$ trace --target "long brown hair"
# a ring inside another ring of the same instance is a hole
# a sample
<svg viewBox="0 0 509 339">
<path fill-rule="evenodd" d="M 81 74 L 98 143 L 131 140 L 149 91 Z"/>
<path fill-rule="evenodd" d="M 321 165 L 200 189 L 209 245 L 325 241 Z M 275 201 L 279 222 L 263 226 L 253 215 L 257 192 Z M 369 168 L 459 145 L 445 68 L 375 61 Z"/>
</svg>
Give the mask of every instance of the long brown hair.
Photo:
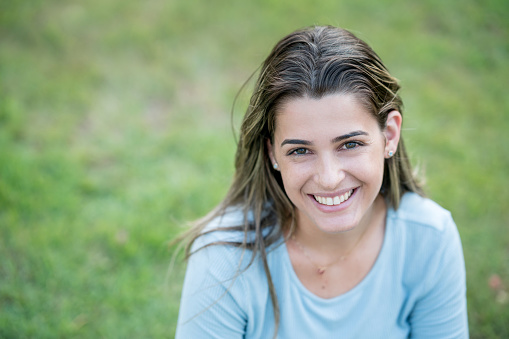
<svg viewBox="0 0 509 339">
<path fill-rule="evenodd" d="M 264 266 L 275 315 L 275 335 L 279 325 L 279 306 L 267 261 L 267 249 L 285 234 L 293 232 L 290 220 L 294 219 L 294 207 L 285 193 L 279 172 L 272 169 L 265 141 L 273 139 L 278 109 L 285 100 L 307 96 L 316 99 L 332 93 L 354 94 L 377 121 L 382 130 L 385 126 L 388 114 L 394 110 L 402 112 L 402 102 L 398 94 L 399 86 L 397 79 L 391 76 L 376 53 L 364 42 L 346 30 L 330 26 L 317 26 L 295 31 L 278 42 L 262 65 L 250 102 L 241 126 L 235 159 L 235 173 L 232 184 L 224 200 L 204 218 L 197 221 L 195 225 L 187 234 L 186 258 L 190 255 L 191 244 L 199 237 L 214 230 L 204 231 L 205 226 L 214 218 L 225 214 L 228 207 L 235 206 L 242 208 L 245 219 L 238 225 L 227 229 L 245 232 L 243 242 L 212 243 L 205 246 L 224 244 L 235 246 L 251 252 L 251 260 L 248 266 L 255 260 L 261 260 Z M 402 195 L 409 190 L 423 195 L 422 189 L 414 177 L 402 137 L 394 156 L 385 160 L 383 181 L 381 191 L 389 205 L 397 210 Z M 253 237 L 246 237 L 253 232 Z"/>
</svg>

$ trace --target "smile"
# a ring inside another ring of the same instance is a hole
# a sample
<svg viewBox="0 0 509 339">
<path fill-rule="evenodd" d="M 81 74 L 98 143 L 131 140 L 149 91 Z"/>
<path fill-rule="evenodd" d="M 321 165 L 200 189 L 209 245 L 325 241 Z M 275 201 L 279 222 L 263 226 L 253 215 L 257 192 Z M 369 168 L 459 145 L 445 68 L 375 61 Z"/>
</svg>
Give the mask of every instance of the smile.
<svg viewBox="0 0 509 339">
<path fill-rule="evenodd" d="M 315 195 L 314 196 L 315 200 L 319 203 L 323 205 L 327 205 L 330 206 L 335 205 L 339 205 L 344 202 L 348 200 L 354 191 L 354 189 L 353 189 L 348 192 L 343 194 L 343 195 L 332 197 L 323 197 Z"/>
</svg>

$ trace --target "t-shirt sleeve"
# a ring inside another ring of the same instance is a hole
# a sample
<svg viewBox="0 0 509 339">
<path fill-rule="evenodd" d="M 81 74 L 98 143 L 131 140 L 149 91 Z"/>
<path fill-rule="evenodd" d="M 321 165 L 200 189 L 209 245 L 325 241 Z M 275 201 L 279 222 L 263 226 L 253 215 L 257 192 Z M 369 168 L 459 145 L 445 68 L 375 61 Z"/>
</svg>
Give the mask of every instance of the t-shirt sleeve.
<svg viewBox="0 0 509 339">
<path fill-rule="evenodd" d="M 182 292 L 176 335 L 176 339 L 199 338 L 242 338 L 245 332 L 247 317 L 241 306 L 232 293 L 232 289 L 242 289 L 242 276 L 235 277 L 238 267 L 238 262 L 233 254 L 240 250 L 231 246 L 219 245 L 213 245 L 202 249 L 190 256 L 188 264 Z"/>
<path fill-rule="evenodd" d="M 409 319 L 411 327 L 411 338 L 468 338 L 468 327 L 466 301 L 466 283 L 464 259 L 460 238 L 454 221 L 449 217 L 441 235 L 436 243 L 436 247 L 428 249 L 434 254 L 434 259 L 426 271 L 424 289 L 421 297 L 417 300 Z"/>
</svg>

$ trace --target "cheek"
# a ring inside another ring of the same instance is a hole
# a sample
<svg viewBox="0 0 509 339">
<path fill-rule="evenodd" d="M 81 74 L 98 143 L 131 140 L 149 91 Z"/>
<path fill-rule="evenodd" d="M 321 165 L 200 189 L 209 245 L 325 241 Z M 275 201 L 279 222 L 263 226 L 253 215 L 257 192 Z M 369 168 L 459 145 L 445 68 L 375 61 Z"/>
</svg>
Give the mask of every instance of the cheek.
<svg viewBox="0 0 509 339">
<path fill-rule="evenodd" d="M 285 190 L 287 195 L 291 198 L 299 194 L 299 192 L 309 179 L 309 175 L 307 170 L 304 166 L 300 166 L 293 164 L 289 166 L 288 165 L 282 168 L 281 173 L 283 184 Z"/>
<path fill-rule="evenodd" d="M 354 158 L 350 159 L 348 166 L 348 170 L 349 174 L 353 176 L 366 183 L 375 182 L 382 181 L 384 169 L 384 156 L 377 153 L 365 153 L 362 157 Z"/>
<path fill-rule="evenodd" d="M 369 166 L 366 166 L 366 176 L 367 176 L 372 179 L 370 180 L 376 181 L 377 185 L 382 182 L 384 171 L 384 164 L 385 160 L 382 155 L 382 157 L 378 156 L 370 161 Z"/>
</svg>

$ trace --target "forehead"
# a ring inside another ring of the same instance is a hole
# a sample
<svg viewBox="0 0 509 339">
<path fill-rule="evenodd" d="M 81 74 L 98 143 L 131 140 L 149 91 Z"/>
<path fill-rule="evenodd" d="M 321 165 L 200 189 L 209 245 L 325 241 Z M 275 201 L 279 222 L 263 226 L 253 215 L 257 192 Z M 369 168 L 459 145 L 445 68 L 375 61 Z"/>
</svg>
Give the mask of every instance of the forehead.
<svg viewBox="0 0 509 339">
<path fill-rule="evenodd" d="M 353 94 L 331 94 L 318 99 L 308 97 L 292 98 L 283 103 L 277 113 L 276 120 L 275 137 L 297 137 L 316 138 L 322 135 L 329 137 L 336 135 L 334 134 L 348 133 L 355 130 L 364 130 L 374 133 L 378 129 L 378 124 L 375 118 L 359 101 Z"/>
</svg>

